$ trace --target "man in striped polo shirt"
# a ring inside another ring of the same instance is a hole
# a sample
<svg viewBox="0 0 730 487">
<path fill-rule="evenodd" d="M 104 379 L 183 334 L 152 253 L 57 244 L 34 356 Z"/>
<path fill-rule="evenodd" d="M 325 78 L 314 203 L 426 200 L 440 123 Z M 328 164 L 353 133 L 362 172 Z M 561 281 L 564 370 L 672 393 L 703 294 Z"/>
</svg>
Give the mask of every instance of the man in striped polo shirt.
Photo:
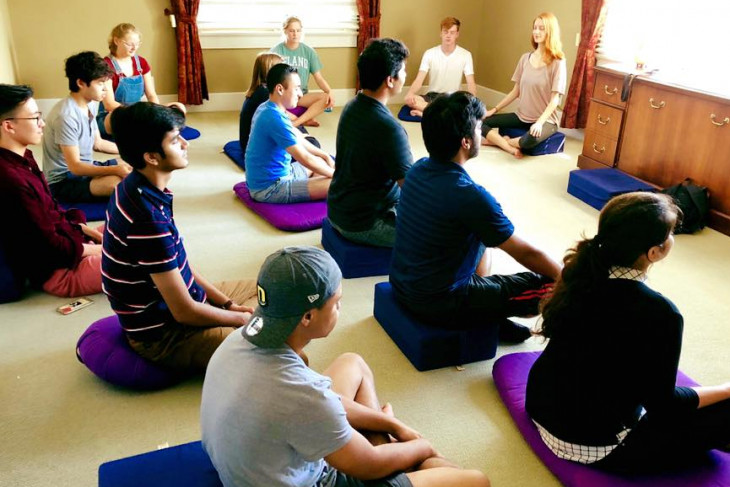
<svg viewBox="0 0 730 487">
<path fill-rule="evenodd" d="M 133 349 L 142 356 L 167 367 L 188 371 L 203 371 L 216 348 L 234 329 L 247 323 L 254 309 L 238 304 L 256 296 L 254 280 L 225 283 L 219 287 L 212 285 L 191 268 L 180 235 L 173 219 L 172 194 L 166 187 L 174 171 L 187 167 L 187 141 L 178 133 L 184 124 L 184 115 L 175 109 L 151 103 L 144 102 L 119 108 L 113 112 L 111 122 L 120 152 L 134 169 L 117 187 L 108 206 L 102 258 L 102 285 Z"/>
</svg>

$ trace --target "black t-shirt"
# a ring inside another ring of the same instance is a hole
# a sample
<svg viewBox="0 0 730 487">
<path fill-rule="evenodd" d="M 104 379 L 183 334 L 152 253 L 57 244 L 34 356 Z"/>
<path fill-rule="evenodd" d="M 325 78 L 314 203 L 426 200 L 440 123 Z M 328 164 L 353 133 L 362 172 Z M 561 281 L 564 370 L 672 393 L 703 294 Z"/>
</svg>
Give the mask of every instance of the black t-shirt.
<svg viewBox="0 0 730 487">
<path fill-rule="evenodd" d="M 698 402 L 697 394 L 691 388 L 675 387 L 682 340 L 683 322 L 682 316 L 671 301 L 640 282 L 624 279 L 608 279 L 593 290 L 569 312 L 530 371 L 527 387 L 526 408 L 532 418 L 561 440 L 584 445 L 608 445 L 616 443 L 616 434 L 625 428 L 634 426 L 642 407 L 651 415 L 675 414 L 696 409 Z"/>
<path fill-rule="evenodd" d="M 245 99 L 240 113 L 239 124 L 239 141 L 244 156 L 250 135 L 253 115 L 258 107 L 269 99 L 269 94 L 265 85 L 260 85 L 254 92 L 251 97 Z"/>
<path fill-rule="evenodd" d="M 413 161 L 406 131 L 382 103 L 361 93 L 346 105 L 341 115 L 337 131 L 336 152 L 337 157 L 335 171 L 328 195 L 328 217 L 338 226 L 345 230 L 354 232 L 367 230 L 373 226 L 375 219 L 397 204 L 401 192 L 396 181 L 404 178 Z"/>
</svg>

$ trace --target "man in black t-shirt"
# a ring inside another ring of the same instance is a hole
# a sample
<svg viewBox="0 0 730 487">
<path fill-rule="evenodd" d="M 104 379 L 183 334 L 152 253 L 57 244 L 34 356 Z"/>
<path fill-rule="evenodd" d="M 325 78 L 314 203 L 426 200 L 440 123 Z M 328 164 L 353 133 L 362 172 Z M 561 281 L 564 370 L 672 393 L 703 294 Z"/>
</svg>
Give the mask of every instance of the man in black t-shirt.
<svg viewBox="0 0 730 487">
<path fill-rule="evenodd" d="M 345 106 L 339 121 L 336 145 L 337 163 L 328 195 L 328 215 L 333 227 L 346 238 L 354 242 L 392 248 L 395 238 L 395 222 L 396 208 L 400 195 L 400 186 L 413 162 L 413 158 L 405 130 L 386 107 L 388 100 L 401 91 L 406 79 L 405 62 L 409 53 L 404 44 L 397 40 L 385 38 L 372 40 L 357 60 L 362 91 Z"/>
</svg>

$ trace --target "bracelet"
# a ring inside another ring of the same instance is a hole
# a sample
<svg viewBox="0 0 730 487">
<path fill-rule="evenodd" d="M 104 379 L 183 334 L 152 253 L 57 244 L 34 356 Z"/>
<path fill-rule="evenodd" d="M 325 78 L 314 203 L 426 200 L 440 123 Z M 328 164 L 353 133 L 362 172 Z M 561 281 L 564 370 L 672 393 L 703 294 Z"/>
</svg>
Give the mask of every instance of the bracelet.
<svg viewBox="0 0 730 487">
<path fill-rule="evenodd" d="M 233 303 L 234 302 L 230 299 L 229 298 L 226 302 L 221 305 L 221 308 L 227 310 L 228 310 L 232 307 Z"/>
</svg>

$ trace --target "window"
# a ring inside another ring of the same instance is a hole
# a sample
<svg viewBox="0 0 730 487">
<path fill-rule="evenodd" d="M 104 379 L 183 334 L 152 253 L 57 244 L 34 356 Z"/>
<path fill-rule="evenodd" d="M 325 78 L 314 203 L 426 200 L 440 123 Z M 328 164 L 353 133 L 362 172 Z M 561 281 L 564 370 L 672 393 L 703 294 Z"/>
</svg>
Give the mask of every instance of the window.
<svg viewBox="0 0 730 487">
<path fill-rule="evenodd" d="M 730 68 L 726 65 L 722 52 L 727 41 L 727 24 L 730 17 L 730 3 L 713 0 L 608 0 L 606 24 L 597 51 L 599 62 L 618 62 L 632 67 L 642 63 L 647 70 L 658 69 L 657 76 L 667 80 L 714 92 L 727 92 L 730 85 Z"/>
<path fill-rule="evenodd" d="M 313 47 L 355 47 L 357 42 L 358 22 L 356 0 L 271 0 L 267 1 L 255 0 L 201 0 L 197 21 L 201 38 L 202 49 L 239 48 L 270 48 L 284 40 L 282 29 L 283 20 L 291 16 L 296 16 L 302 20 L 304 36 L 304 42 Z"/>
</svg>

